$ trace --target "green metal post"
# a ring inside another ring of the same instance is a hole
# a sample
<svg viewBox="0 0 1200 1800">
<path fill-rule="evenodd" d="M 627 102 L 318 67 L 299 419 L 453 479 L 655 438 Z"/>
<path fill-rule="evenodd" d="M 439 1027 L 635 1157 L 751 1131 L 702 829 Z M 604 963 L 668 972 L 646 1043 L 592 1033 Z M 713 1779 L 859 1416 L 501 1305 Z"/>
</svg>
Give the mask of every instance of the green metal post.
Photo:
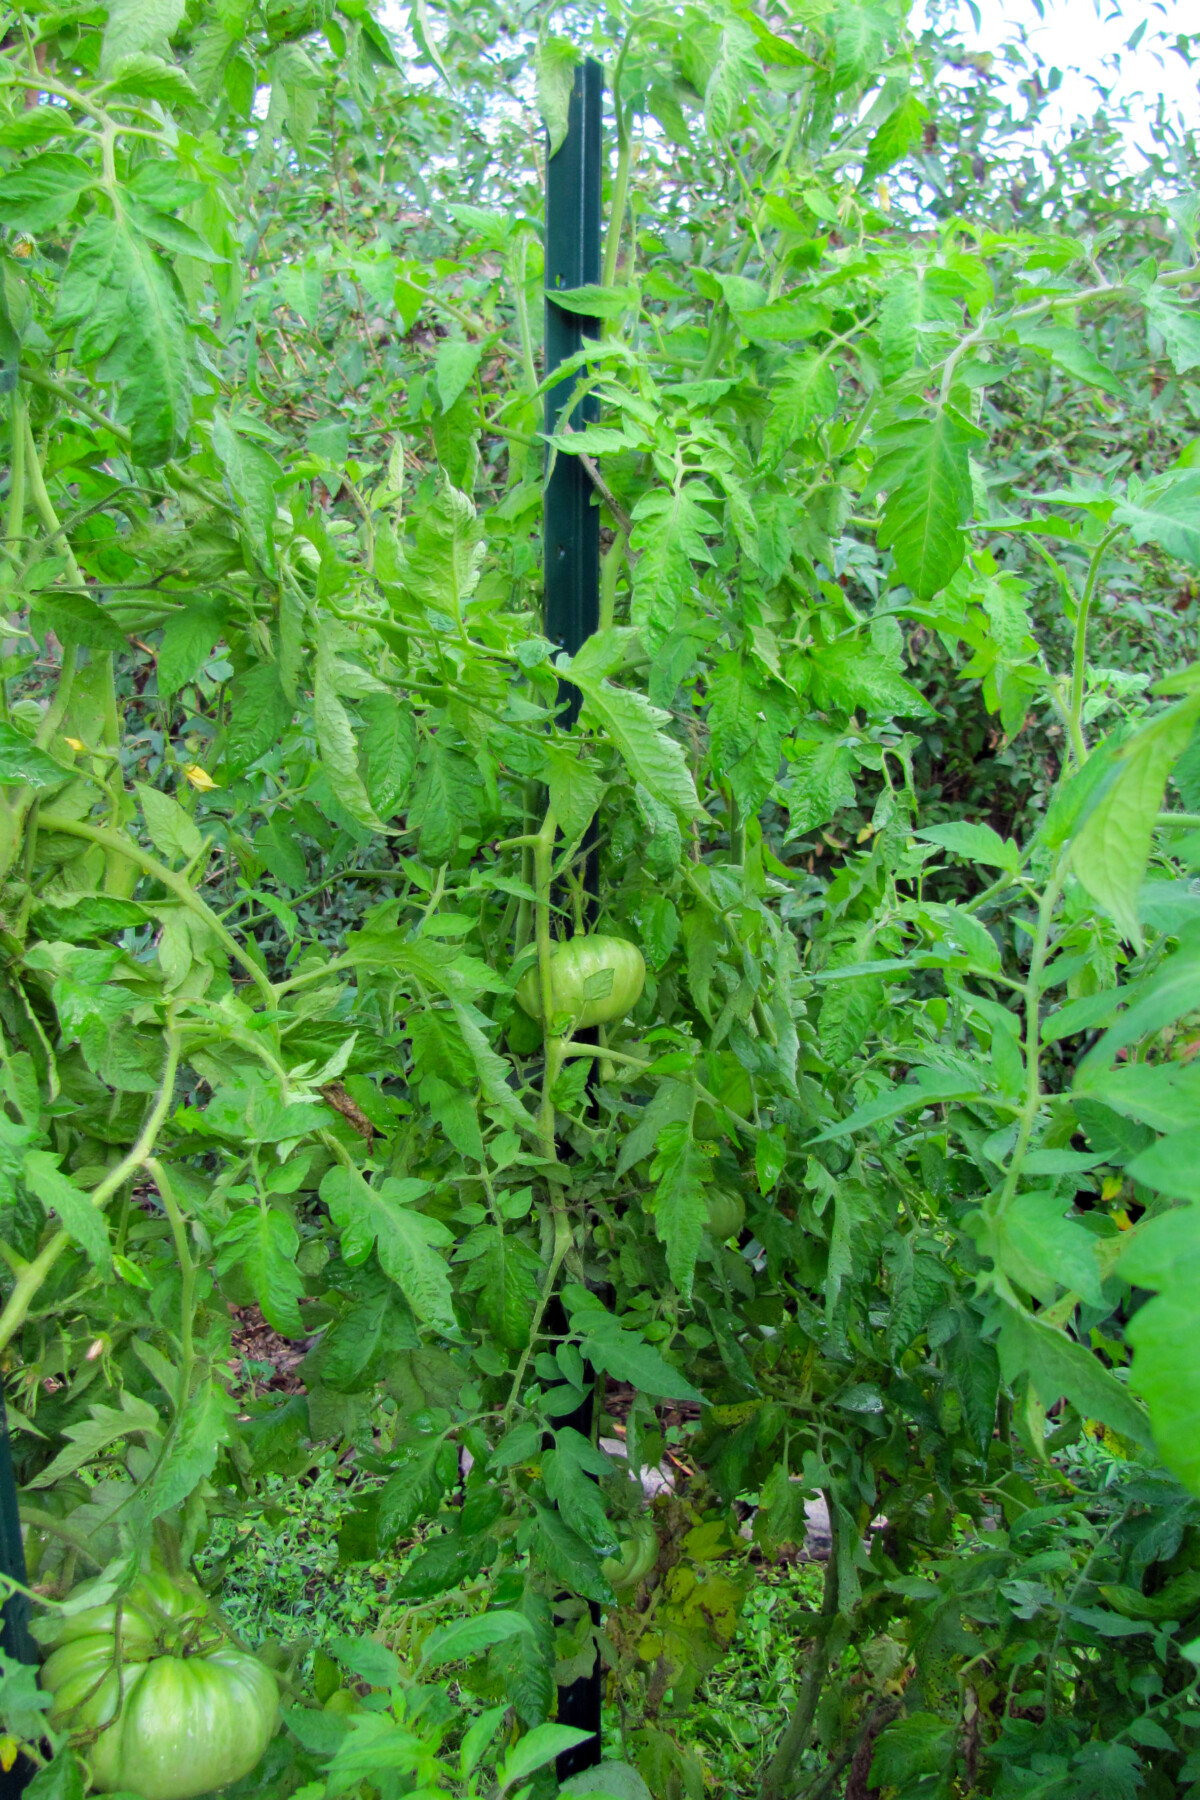
<svg viewBox="0 0 1200 1800">
<path fill-rule="evenodd" d="M 601 181 L 603 80 L 599 63 L 589 59 L 576 70 L 566 138 L 547 166 L 545 269 L 545 337 L 547 374 L 582 347 L 587 337 L 599 337 L 600 320 L 578 316 L 554 304 L 552 292 L 600 282 L 601 267 Z M 572 656 L 599 625 L 599 514 L 588 475 L 577 457 L 559 455 L 545 492 L 545 630 L 550 641 Z M 546 403 L 546 430 L 551 433 L 569 423 L 576 428 L 598 418 L 598 402 L 590 395 L 567 421 L 563 413 L 577 376 L 570 376 L 549 391 Z M 577 690 L 568 689 L 568 720 L 573 723 L 580 705 Z"/>
<path fill-rule="evenodd" d="M 566 311 L 553 301 L 553 292 L 599 283 L 601 271 L 601 185 L 603 77 L 599 63 L 589 59 L 576 69 L 565 141 L 547 163 L 545 262 L 545 346 L 547 375 L 600 332 L 600 321 Z M 551 644 L 573 656 L 598 626 L 600 581 L 599 513 L 587 473 L 577 456 L 559 455 L 546 486 L 544 524 L 545 633 Z M 602 1697 L 600 1658 L 597 1654 L 592 1673 L 558 1690 L 558 1720 L 592 1734 L 585 1743 L 556 1759 L 560 1782 L 600 1761 Z M 546 432 L 584 425 L 598 417 L 598 402 L 589 395 L 568 419 L 565 409 L 578 376 L 574 373 L 547 392 Z M 582 703 L 578 690 L 564 681 L 559 696 L 566 722 L 573 725 Z M 596 854 L 589 850 L 585 879 L 590 923 L 594 917 L 597 888 Z M 577 1414 L 560 1422 L 587 1435 L 593 1426 L 591 1396 Z M 546 1317 L 550 1331 L 565 1335 L 568 1321 L 557 1300 Z M 599 1608 L 591 1602 L 592 1622 L 599 1623 Z"/>
<path fill-rule="evenodd" d="M 18 1508 L 18 1499 L 2 1387 L 0 1387 L 0 1572 L 27 1586 L 27 1579 Z M 37 1662 L 36 1650 L 28 1628 L 28 1601 L 22 1593 L 10 1597 L 3 1606 L 0 1650 L 14 1660 L 29 1663 Z M 18 1800 L 33 1773 L 33 1768 L 21 1758 L 9 1771 L 0 1773 L 0 1800 Z"/>
</svg>

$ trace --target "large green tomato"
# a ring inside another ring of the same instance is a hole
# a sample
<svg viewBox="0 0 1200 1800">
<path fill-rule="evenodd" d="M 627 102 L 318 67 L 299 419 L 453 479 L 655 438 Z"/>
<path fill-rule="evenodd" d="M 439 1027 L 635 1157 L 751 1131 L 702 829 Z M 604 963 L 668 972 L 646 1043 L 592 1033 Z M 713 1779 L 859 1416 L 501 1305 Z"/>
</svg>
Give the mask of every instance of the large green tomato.
<svg viewBox="0 0 1200 1800">
<path fill-rule="evenodd" d="M 712 1189 L 707 1194 L 708 1229 L 711 1237 L 717 1242 L 723 1243 L 741 1231 L 744 1225 L 746 1210 L 742 1197 L 735 1192 L 722 1189 Z"/>
<path fill-rule="evenodd" d="M 652 1569 L 657 1561 L 660 1546 L 653 1520 L 644 1515 L 633 1520 L 627 1537 L 622 1540 L 618 1555 L 603 1559 L 602 1568 L 617 1596 L 630 1593 Z"/>
<path fill-rule="evenodd" d="M 245 1776 L 258 1762 L 278 1725 L 278 1689 L 273 1675 L 258 1658 L 233 1648 L 211 1622 L 205 1597 L 193 1583 L 155 1571 L 142 1575 L 125 1596 L 120 1617 L 120 1669 L 116 1664 L 116 1604 L 110 1599 L 38 1622 L 37 1635 L 50 1652 L 39 1679 L 54 1698 L 48 1720 L 69 1733 L 90 1763 L 94 1787 L 104 1791 L 125 1790 L 148 1800 L 191 1800 Z M 92 1581 L 74 1589 L 71 1600 L 86 1600 Z"/>
<path fill-rule="evenodd" d="M 600 935 L 581 935 L 561 943 L 553 951 L 550 962 L 553 1012 L 570 1014 L 576 1029 L 614 1021 L 628 1013 L 641 995 L 645 980 L 645 962 L 637 946 L 624 940 Z M 542 1020 L 542 999 L 539 969 L 536 963 L 522 977 L 515 990 L 518 1003 L 531 1018 Z M 611 985 L 606 986 L 602 978 L 611 972 Z"/>
</svg>

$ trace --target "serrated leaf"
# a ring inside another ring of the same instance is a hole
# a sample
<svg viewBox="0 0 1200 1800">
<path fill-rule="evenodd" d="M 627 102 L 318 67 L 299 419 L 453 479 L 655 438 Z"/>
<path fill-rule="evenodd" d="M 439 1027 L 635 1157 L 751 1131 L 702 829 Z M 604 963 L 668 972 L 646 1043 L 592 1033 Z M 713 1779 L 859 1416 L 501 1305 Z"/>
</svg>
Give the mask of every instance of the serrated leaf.
<svg viewBox="0 0 1200 1800">
<path fill-rule="evenodd" d="M 85 593 L 61 589 L 38 594 L 33 608 L 39 629 L 49 624 L 59 638 L 90 650 L 119 653 L 126 648 L 125 635 L 103 606 Z"/>
<path fill-rule="evenodd" d="M 119 66 L 122 59 L 146 51 L 156 52 L 165 49 L 170 38 L 182 21 L 186 0 L 110 0 L 101 48 L 100 66 L 102 75 L 107 75 Z"/>
<path fill-rule="evenodd" d="M 1097 1418 L 1134 1443 L 1147 1443 L 1150 1439 L 1149 1422 L 1129 1391 L 1091 1350 L 1032 1315 L 1002 1300 L 998 1304 L 1000 1327 L 998 1343 L 1002 1374 L 1009 1385 L 1026 1373 L 1046 1408 L 1066 1397 L 1085 1418 Z"/>
<path fill-rule="evenodd" d="M 495 1339 L 508 1350 L 523 1350 L 528 1342 L 530 1320 L 535 1314 L 542 1266 L 534 1250 L 522 1240 L 491 1223 L 477 1226 L 461 1247 L 458 1258 L 468 1264 L 462 1280 L 463 1292 L 478 1294 L 477 1304 L 482 1317 Z"/>
<path fill-rule="evenodd" d="M 580 760 L 578 751 L 550 741 L 545 748 L 549 767 L 549 784 L 550 802 L 567 842 L 581 839 L 594 815 L 604 790 L 603 783 L 586 762 Z"/>
<path fill-rule="evenodd" d="M 416 726 L 411 708 L 394 695 L 367 694 L 361 702 L 359 710 L 365 726 L 360 742 L 360 750 L 366 764 L 366 791 L 375 813 L 384 821 L 391 819 L 401 807 L 409 791 L 416 760 L 417 746 Z"/>
<path fill-rule="evenodd" d="M 900 103 L 880 124 L 868 142 L 863 168 L 863 181 L 871 180 L 882 174 L 906 156 L 920 138 L 930 113 L 915 93 L 909 92 Z"/>
<path fill-rule="evenodd" d="M 455 1662 L 473 1660 L 491 1646 L 523 1634 L 532 1636 L 533 1628 L 529 1620 L 516 1611 L 495 1610 L 456 1621 L 433 1632 L 422 1647 L 420 1661 L 424 1668 L 431 1669 Z"/>
<path fill-rule="evenodd" d="M 596 1553 L 602 1556 L 610 1554 L 618 1547 L 616 1535 L 606 1515 L 596 1477 L 608 1474 L 608 1463 L 581 1434 L 570 1427 L 562 1427 L 555 1432 L 554 1449 L 546 1452 L 542 1460 L 542 1473 L 547 1492 L 563 1516 Z"/>
<path fill-rule="evenodd" d="M 659 1139 L 658 1152 L 650 1169 L 651 1178 L 655 1181 L 654 1216 L 656 1233 L 666 1249 L 668 1268 L 674 1285 L 684 1300 L 690 1300 L 694 1270 L 708 1216 L 708 1207 L 705 1183 L 710 1171 L 711 1155 L 692 1138 L 690 1122 L 683 1121 L 665 1127 Z"/>
<path fill-rule="evenodd" d="M 879 547 L 894 549 L 898 576 L 919 599 L 930 600 L 947 585 L 963 561 L 966 544 L 963 527 L 971 514 L 973 501 L 969 464 L 969 448 L 980 439 L 981 432 L 948 403 L 932 414 L 899 422 L 879 434 L 880 453 L 873 484 L 888 494 L 878 534 Z"/>
<path fill-rule="evenodd" d="M 135 1503 L 136 1514 L 144 1527 L 183 1503 L 213 1471 L 220 1450 L 227 1437 L 229 1422 L 235 1409 L 222 1388 L 208 1376 L 187 1399 L 164 1449 L 164 1454 L 138 1492 Z"/>
<path fill-rule="evenodd" d="M 222 609 L 201 604 L 189 606 L 167 622 L 156 663 L 159 694 L 169 699 L 197 675 L 210 656 L 224 629 L 225 616 Z"/>
<path fill-rule="evenodd" d="M 1130 1384 L 1148 1405 L 1157 1448 L 1165 1463 L 1194 1493 L 1200 1495 L 1200 1330 L 1195 1301 L 1200 1275 L 1200 1207 L 1191 1202 L 1143 1223 L 1128 1239 L 1118 1269 L 1126 1280 L 1153 1291 L 1155 1297 L 1137 1309 L 1125 1330 L 1135 1350 Z"/>
<path fill-rule="evenodd" d="M 674 490 L 653 489 L 639 499 L 632 512 L 631 548 L 638 555 L 633 574 L 632 617 L 652 654 L 659 652 L 682 607 L 691 598 L 697 582 L 693 562 L 711 564 L 713 557 L 705 538 L 716 531 L 713 520 L 700 504 L 697 485 L 683 483 Z"/>
<path fill-rule="evenodd" d="M 25 784 L 36 790 L 60 784 L 71 779 L 70 771 L 61 767 L 22 733 L 5 721 L 0 721 L 0 787 Z"/>
<path fill-rule="evenodd" d="M 568 1591 L 603 1604 L 612 1605 L 615 1596 L 595 1554 L 559 1513 L 535 1502 L 536 1526 L 536 1552 L 538 1560 Z"/>
<path fill-rule="evenodd" d="M 26 1184 L 42 1204 L 47 1213 L 54 1213 L 69 1238 L 84 1250 L 93 1267 L 103 1274 L 112 1273 L 112 1254 L 107 1225 L 103 1213 L 93 1205 L 90 1197 L 58 1167 L 59 1157 L 46 1151 L 31 1150 L 25 1153 L 23 1169 Z"/>
<path fill-rule="evenodd" d="M 109 68 L 106 85 L 110 90 L 142 96 L 169 105 L 189 104 L 198 101 L 199 96 L 185 70 L 174 63 L 144 50 L 135 53 L 118 56 Z"/>
<path fill-rule="evenodd" d="M 1192 306 L 1176 297 L 1171 291 L 1155 285 L 1146 293 L 1144 301 L 1148 321 L 1160 334 L 1167 352 L 1178 373 L 1184 374 L 1200 365 L 1200 323 Z"/>
<path fill-rule="evenodd" d="M 1192 695 L 1146 725 L 1116 753 L 1109 775 L 1073 840 L 1071 850 L 1071 869 L 1092 898 L 1112 917 L 1122 935 L 1140 948 L 1143 936 L 1136 903 L 1148 860 L 1156 815 L 1161 806 L 1169 770 L 1187 744 L 1200 709 L 1200 694 Z"/>
<path fill-rule="evenodd" d="M 954 821 L 918 830 L 916 834 L 918 838 L 938 845 L 972 862 L 1016 873 L 1020 866 L 1020 850 L 1012 839 L 1005 840 L 989 825 L 972 821 Z"/>
<path fill-rule="evenodd" d="M 193 819 L 173 798 L 143 783 L 134 783 L 153 846 L 169 865 L 180 861 L 191 862 L 203 849 L 203 838 Z"/>
<path fill-rule="evenodd" d="M 700 810 L 694 782 L 681 744 L 661 729 L 670 716 L 634 690 L 617 688 L 608 682 L 577 674 L 573 665 L 564 670 L 584 694 L 583 716 L 589 724 L 602 730 L 618 750 L 635 782 L 640 782 L 654 798 L 690 819 Z"/>
<path fill-rule="evenodd" d="M 1114 522 L 1127 525 L 1136 544 L 1155 543 L 1170 555 L 1194 568 L 1200 568 L 1200 472 L 1193 471 L 1179 475 L 1170 474 L 1145 484 L 1136 495 L 1130 494 L 1114 507 L 1112 517 Z"/>
<path fill-rule="evenodd" d="M 306 1334 L 297 1303 L 304 1293 L 304 1281 L 295 1263 L 300 1241 L 290 1217 L 276 1208 L 253 1205 L 236 1209 L 217 1237 L 216 1273 L 221 1274 L 238 1265 L 244 1270 L 266 1321 L 285 1337 L 296 1339 Z"/>
<path fill-rule="evenodd" d="M 176 279 L 124 211 L 119 217 L 93 216 L 76 236 L 59 289 L 57 311 L 59 324 L 76 328 L 76 353 L 82 362 L 100 360 L 100 378 L 118 383 L 118 416 L 130 429 L 134 457 L 151 468 L 166 460 L 185 440 L 190 420 L 194 372 L 187 307 Z"/>
<path fill-rule="evenodd" d="M 96 1403 L 89 1407 L 89 1417 L 82 1422 L 64 1427 L 63 1436 L 70 1441 L 48 1465 L 29 1481 L 28 1485 L 35 1489 L 55 1486 L 57 1482 L 76 1472 L 119 1440 L 133 1434 L 142 1436 L 152 1443 L 157 1442 L 161 1434 L 161 1422 L 155 1407 L 126 1391 L 121 1394 L 119 1407 Z"/>
<path fill-rule="evenodd" d="M 70 215 L 84 192 L 96 183 L 96 174 L 82 159 L 64 152 L 47 152 L 8 169 L 0 186 L 0 220 L 14 230 L 35 234 L 50 232 Z"/>
<path fill-rule="evenodd" d="M 401 1290 L 418 1319 L 443 1328 L 455 1329 L 448 1268 L 439 1251 L 453 1241 L 450 1232 L 440 1222 L 414 1210 L 412 1203 L 426 1192 L 426 1182 L 389 1177 L 373 1188 L 356 1169 L 339 1165 L 327 1173 L 321 1184 L 321 1196 L 342 1236 L 343 1256 L 352 1264 L 363 1261 L 374 1245 L 382 1268 Z"/>
<path fill-rule="evenodd" d="M 319 637 L 314 681 L 313 718 L 322 765 L 328 773 L 333 793 L 338 801 L 354 819 L 371 830 L 385 831 L 386 827 L 375 811 L 359 771 L 359 749 L 349 715 L 339 696 L 338 663 L 327 635 Z"/>
<path fill-rule="evenodd" d="M 594 1366 L 612 1375 L 615 1380 L 628 1382 L 650 1396 L 698 1401 L 703 1396 L 681 1372 L 668 1363 L 659 1351 L 647 1343 L 635 1332 L 623 1329 L 607 1316 L 588 1313 L 577 1322 L 584 1334 L 583 1353 Z"/>
<path fill-rule="evenodd" d="M 474 813 L 478 786 L 477 770 L 465 757 L 436 740 L 427 745 L 408 815 L 409 827 L 417 829 L 422 858 L 435 865 L 447 862 L 457 849 L 462 830 Z"/>
<path fill-rule="evenodd" d="M 246 535 L 255 557 L 269 577 L 276 580 L 278 573 L 274 535 L 276 506 L 275 497 L 283 473 L 274 459 L 259 445 L 237 431 L 227 415 L 217 410 L 212 419 L 213 447 L 235 497 L 240 503 Z"/>
<path fill-rule="evenodd" d="M 546 289 L 546 297 L 563 310 L 577 316 L 611 319 L 620 317 L 637 303 L 637 290 L 629 286 L 607 287 L 597 284 L 585 284 L 571 289 Z"/>
<path fill-rule="evenodd" d="M 444 413 L 448 412 L 473 379 L 479 366 L 483 347 L 478 343 L 459 338 L 451 338 L 444 341 L 438 352 L 435 365 L 435 377 L 440 404 Z"/>
</svg>

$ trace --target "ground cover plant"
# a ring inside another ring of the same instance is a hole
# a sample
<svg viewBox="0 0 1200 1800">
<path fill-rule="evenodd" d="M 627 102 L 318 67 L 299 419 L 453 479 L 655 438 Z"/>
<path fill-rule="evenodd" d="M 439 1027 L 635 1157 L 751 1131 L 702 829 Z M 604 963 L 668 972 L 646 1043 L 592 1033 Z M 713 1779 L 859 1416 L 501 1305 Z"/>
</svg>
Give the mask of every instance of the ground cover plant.
<svg viewBox="0 0 1200 1800">
<path fill-rule="evenodd" d="M 893 5 L 413 6 L 402 45 L 364 0 L 87 2 L 6 12 L 0 51 L 4 524 L 0 779 L 0 1362 L 20 1490 L 27 1580 L 8 1580 L 0 1764 L 43 1800 L 108 1789 L 177 1800 L 227 1779 L 235 1796 L 701 1795 L 1155 1797 L 1200 1791 L 1200 1062 L 1200 673 L 1193 663 L 1200 547 L 1196 143 L 1159 114 L 1137 176 L 1114 156 L 1121 120 L 1105 113 L 1046 160 L 1027 132 L 1053 77 L 1030 64 L 1021 118 L 944 24 L 916 33 Z M 604 324 L 568 372 L 600 421 L 543 434 L 541 183 L 581 54 L 605 63 L 611 144 L 602 283 L 566 302 Z M 603 523 L 601 630 L 571 659 L 543 635 L 540 531 L 545 459 L 584 458 Z M 605 1768 L 560 1781 L 556 1691 L 601 1669 Z M 225 1708 L 256 1651 L 259 1718 L 196 1723 L 202 1690 Z M 157 1754 L 169 1713 L 227 1756 Z"/>
</svg>

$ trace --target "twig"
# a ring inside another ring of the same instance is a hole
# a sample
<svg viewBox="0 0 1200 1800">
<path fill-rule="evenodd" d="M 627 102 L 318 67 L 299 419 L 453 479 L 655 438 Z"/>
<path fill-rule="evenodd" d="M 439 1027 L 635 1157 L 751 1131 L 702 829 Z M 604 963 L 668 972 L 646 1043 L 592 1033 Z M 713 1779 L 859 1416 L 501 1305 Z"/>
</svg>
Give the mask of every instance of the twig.
<svg viewBox="0 0 1200 1800">
<path fill-rule="evenodd" d="M 594 488 L 608 507 L 620 530 L 628 537 L 632 530 L 632 522 L 628 513 L 615 497 L 603 477 L 595 461 L 583 452 L 572 452 L 584 468 Z M 566 435 L 574 431 L 569 422 L 562 425 L 562 430 Z"/>
</svg>

